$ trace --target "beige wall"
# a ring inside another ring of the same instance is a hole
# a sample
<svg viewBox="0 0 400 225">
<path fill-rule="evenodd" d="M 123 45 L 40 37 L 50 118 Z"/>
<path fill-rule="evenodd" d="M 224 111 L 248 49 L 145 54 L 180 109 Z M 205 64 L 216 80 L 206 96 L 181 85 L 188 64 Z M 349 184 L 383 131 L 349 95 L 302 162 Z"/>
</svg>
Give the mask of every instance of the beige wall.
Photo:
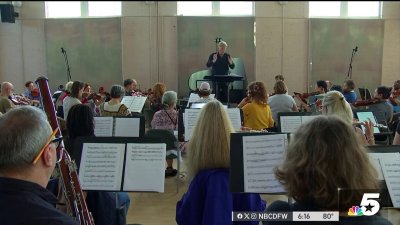
<svg viewBox="0 0 400 225">
<path fill-rule="evenodd" d="M 136 78 L 144 89 L 149 88 L 157 81 L 165 82 L 169 89 L 178 90 L 177 29 L 176 2 L 155 2 L 151 3 L 122 1 L 122 64 L 123 78 Z M 256 79 L 266 82 L 268 89 L 272 89 L 275 74 L 283 74 L 291 91 L 306 91 L 308 83 L 308 43 L 309 37 L 308 2 L 288 2 L 282 6 L 278 1 L 270 2 L 257 2 L 255 4 L 256 28 L 256 61 L 255 65 Z M 44 2 L 23 2 L 22 7 L 15 10 L 20 12 L 20 17 L 15 24 L 0 23 L 0 81 L 10 81 L 14 83 L 16 92 L 23 92 L 23 81 L 35 79 L 39 75 L 46 74 L 46 56 L 44 28 L 45 9 Z M 400 2 L 383 2 L 383 13 L 385 21 L 384 42 L 382 64 L 382 84 L 391 85 L 395 79 L 400 79 L 399 73 L 400 69 Z"/>
</svg>

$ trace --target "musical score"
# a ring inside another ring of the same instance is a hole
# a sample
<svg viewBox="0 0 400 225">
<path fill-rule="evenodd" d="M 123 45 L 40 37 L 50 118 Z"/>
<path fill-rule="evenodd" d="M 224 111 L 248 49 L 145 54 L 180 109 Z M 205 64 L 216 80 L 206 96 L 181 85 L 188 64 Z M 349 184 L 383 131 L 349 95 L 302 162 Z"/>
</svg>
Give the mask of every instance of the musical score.
<svg viewBox="0 0 400 225">
<path fill-rule="evenodd" d="M 245 136 L 243 138 L 243 156 L 244 178 L 244 192 L 263 193 L 280 193 L 284 192 L 284 188 L 276 179 L 274 173 L 274 168 L 283 162 L 285 156 L 287 139 L 287 135 L 283 134 L 276 134 L 272 135 Z"/>
</svg>

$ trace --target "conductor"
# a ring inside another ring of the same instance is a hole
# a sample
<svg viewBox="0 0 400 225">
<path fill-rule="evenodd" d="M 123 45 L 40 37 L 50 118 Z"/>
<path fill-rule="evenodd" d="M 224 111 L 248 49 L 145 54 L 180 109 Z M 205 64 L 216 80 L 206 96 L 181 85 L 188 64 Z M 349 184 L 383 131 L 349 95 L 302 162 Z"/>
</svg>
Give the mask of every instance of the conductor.
<svg viewBox="0 0 400 225">
<path fill-rule="evenodd" d="M 228 46 L 226 42 L 222 41 L 218 43 L 218 52 L 211 53 L 206 64 L 209 69 L 211 66 L 211 75 L 228 75 L 229 69 L 229 68 L 234 69 L 235 65 L 230 54 L 226 53 L 225 51 Z M 227 100 L 227 93 L 228 85 L 224 83 L 220 83 L 217 91 L 214 85 L 213 89 L 217 92 L 218 99 L 222 102 L 226 102 Z"/>
</svg>

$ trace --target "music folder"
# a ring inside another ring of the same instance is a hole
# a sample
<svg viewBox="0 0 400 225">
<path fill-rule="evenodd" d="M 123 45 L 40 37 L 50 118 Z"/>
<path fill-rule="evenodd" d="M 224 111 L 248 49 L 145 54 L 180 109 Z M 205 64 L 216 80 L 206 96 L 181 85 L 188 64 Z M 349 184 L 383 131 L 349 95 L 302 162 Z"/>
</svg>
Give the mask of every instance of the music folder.
<svg viewBox="0 0 400 225">
<path fill-rule="evenodd" d="M 81 151 L 79 166 L 79 179 L 83 190 L 112 191 L 118 191 L 155 192 L 164 192 L 165 172 L 166 144 L 155 138 L 137 138 L 115 137 L 82 137 L 77 140 L 77 145 Z"/>
</svg>

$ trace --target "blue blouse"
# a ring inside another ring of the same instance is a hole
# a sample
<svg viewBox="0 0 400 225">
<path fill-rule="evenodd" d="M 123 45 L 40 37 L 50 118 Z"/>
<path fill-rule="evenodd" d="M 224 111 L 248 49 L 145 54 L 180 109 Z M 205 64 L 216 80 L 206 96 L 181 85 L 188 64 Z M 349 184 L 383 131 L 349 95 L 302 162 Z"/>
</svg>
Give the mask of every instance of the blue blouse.
<svg viewBox="0 0 400 225">
<path fill-rule="evenodd" d="M 176 209 L 176 222 L 180 225 L 228 225 L 239 224 L 258 225 L 259 221 L 245 222 L 232 222 L 232 211 L 264 211 L 266 207 L 266 202 L 262 200 L 259 194 L 245 193 L 231 193 L 229 189 L 229 169 L 208 169 L 199 172 L 194 178 L 190 184 L 189 188 L 180 201 L 178 201 Z"/>
</svg>

